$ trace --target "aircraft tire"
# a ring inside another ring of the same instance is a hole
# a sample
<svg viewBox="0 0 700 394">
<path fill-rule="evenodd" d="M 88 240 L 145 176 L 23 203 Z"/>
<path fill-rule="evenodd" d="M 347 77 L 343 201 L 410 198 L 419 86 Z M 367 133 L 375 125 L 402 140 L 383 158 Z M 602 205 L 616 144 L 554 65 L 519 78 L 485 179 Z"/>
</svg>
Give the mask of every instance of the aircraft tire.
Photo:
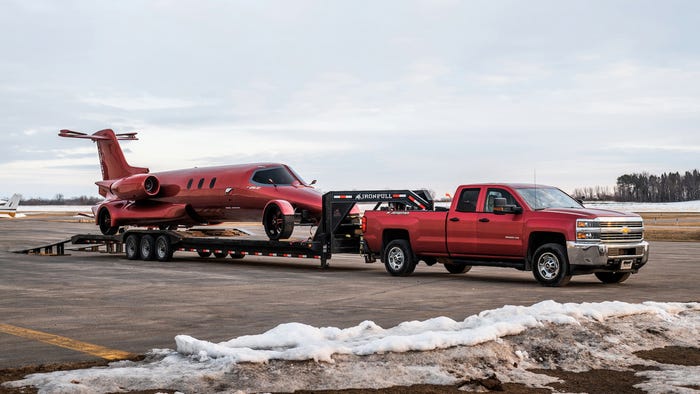
<svg viewBox="0 0 700 394">
<path fill-rule="evenodd" d="M 272 204 L 264 214 L 263 222 L 267 236 L 271 240 L 287 239 L 292 235 L 294 228 L 294 215 L 284 215 L 278 205 Z"/>
</svg>

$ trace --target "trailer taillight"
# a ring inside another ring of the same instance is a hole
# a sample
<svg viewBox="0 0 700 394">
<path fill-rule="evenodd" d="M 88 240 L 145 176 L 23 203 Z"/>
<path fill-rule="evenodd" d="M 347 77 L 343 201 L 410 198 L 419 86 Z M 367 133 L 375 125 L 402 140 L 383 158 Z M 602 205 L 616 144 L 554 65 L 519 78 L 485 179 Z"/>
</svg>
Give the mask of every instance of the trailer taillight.
<svg viewBox="0 0 700 394">
<path fill-rule="evenodd" d="M 363 233 L 366 232 L 367 228 L 367 218 L 363 216 L 361 219 L 361 230 Z"/>
</svg>

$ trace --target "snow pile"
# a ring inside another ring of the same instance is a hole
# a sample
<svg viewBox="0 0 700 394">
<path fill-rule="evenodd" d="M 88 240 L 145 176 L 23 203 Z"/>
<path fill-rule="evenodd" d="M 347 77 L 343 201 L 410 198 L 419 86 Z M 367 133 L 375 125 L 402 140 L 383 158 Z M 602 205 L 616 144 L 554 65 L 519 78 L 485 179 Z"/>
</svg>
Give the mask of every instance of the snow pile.
<svg viewBox="0 0 700 394">
<path fill-rule="evenodd" d="M 529 328 L 538 327 L 545 323 L 564 324 L 579 324 L 579 320 L 590 319 L 601 321 L 609 318 L 641 314 L 655 314 L 664 318 L 688 309 L 700 309 L 700 304 L 657 303 L 631 304 L 620 302 L 586 303 L 580 304 L 562 304 L 551 301 L 544 301 L 532 306 L 508 306 L 495 310 L 486 311 L 458 322 L 446 317 L 441 317 L 423 321 L 404 322 L 393 328 L 385 329 L 368 320 L 357 326 L 344 329 L 332 327 L 317 328 L 299 323 L 283 324 L 260 335 L 244 336 L 217 344 L 182 335 L 176 337 L 177 350 L 182 354 L 195 356 L 201 360 L 226 357 L 235 362 L 266 362 L 272 360 L 309 360 L 331 362 L 334 354 L 364 355 L 391 352 L 425 351 L 460 346 L 471 346 L 511 335 L 519 334 Z"/>
<path fill-rule="evenodd" d="M 659 203 L 618 202 L 611 201 L 589 202 L 584 202 L 585 207 L 589 208 L 606 209 L 625 212 L 696 212 L 700 211 L 700 200 L 694 200 L 694 201 Z"/>
<path fill-rule="evenodd" d="M 617 302 L 567 304 L 545 301 L 528 307 L 508 306 L 471 316 L 460 322 L 444 317 L 421 321 L 409 321 L 387 329 L 368 321 L 346 329 L 330 327 L 318 328 L 296 323 L 283 324 L 260 335 L 243 336 L 217 344 L 181 335 L 176 338 L 178 351 L 155 350 L 142 362 L 116 362 L 108 367 L 30 375 L 25 380 L 9 383 L 11 387 L 34 385 L 44 392 L 79 392 L 83 393 L 167 389 L 189 392 L 270 391 L 290 391 L 304 389 L 376 388 L 424 383 L 453 385 L 476 378 L 480 379 L 495 373 L 503 382 L 519 382 L 542 388 L 556 379 L 529 371 L 536 368 L 559 368 L 576 371 L 598 368 L 625 369 L 632 365 L 656 365 L 652 362 L 637 358 L 632 352 L 671 345 L 700 347 L 700 303 L 664 303 L 648 302 L 640 304 Z M 664 392 L 694 382 L 687 376 L 699 376 L 698 367 L 673 368 L 661 363 L 664 368 L 659 371 L 645 371 L 649 379 L 644 389 L 653 392 Z M 284 360 L 310 360 L 291 363 Z"/>
</svg>

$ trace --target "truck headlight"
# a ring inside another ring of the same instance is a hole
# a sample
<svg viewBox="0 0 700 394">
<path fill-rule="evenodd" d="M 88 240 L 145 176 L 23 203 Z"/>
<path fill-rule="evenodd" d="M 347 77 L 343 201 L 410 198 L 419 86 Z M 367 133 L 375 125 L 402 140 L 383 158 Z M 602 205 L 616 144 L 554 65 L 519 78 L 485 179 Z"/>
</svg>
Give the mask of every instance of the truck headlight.
<svg viewBox="0 0 700 394">
<path fill-rule="evenodd" d="M 592 220 L 578 219 L 576 223 L 576 237 L 577 241 L 600 241 L 600 225 L 598 221 Z"/>
</svg>

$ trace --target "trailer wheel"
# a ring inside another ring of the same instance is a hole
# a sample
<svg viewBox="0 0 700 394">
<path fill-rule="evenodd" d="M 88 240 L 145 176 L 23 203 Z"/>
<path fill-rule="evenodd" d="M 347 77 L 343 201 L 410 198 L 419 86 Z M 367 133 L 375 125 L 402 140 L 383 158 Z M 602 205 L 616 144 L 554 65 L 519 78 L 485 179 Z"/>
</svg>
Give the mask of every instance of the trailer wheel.
<svg viewBox="0 0 700 394">
<path fill-rule="evenodd" d="M 197 252 L 199 256 L 199 257 L 203 258 L 207 258 L 211 256 L 212 252 L 209 252 L 199 251 Z"/>
<path fill-rule="evenodd" d="M 140 250 L 139 252 L 140 240 L 138 234 L 130 234 L 125 241 L 125 252 L 127 259 L 132 260 L 137 260 L 140 256 Z"/>
<path fill-rule="evenodd" d="M 230 252 L 230 257 L 233 259 L 242 259 L 246 256 L 243 254 L 232 252 L 231 254 Z"/>
<path fill-rule="evenodd" d="M 171 244 L 170 239 L 167 235 L 160 235 L 155 242 L 155 254 L 158 261 L 164 262 L 171 261 L 174 251 Z"/>
<path fill-rule="evenodd" d="M 294 215 L 284 215 L 279 207 L 275 204 L 271 204 L 263 216 L 263 224 L 267 235 L 270 240 L 277 240 L 289 238 L 293 232 L 294 226 Z"/>
<path fill-rule="evenodd" d="M 571 277 L 569 270 L 569 265 L 565 249 L 562 245 L 554 243 L 549 243 L 543 245 L 536 249 L 534 256 L 533 270 L 533 274 L 536 280 L 541 284 L 545 286 L 556 287 L 564 286 L 570 281 Z"/>
<path fill-rule="evenodd" d="M 213 254 L 215 258 L 219 259 L 224 258 L 228 255 L 227 254 L 226 252 L 214 252 Z"/>
<path fill-rule="evenodd" d="M 608 284 L 622 283 L 630 277 L 631 273 L 629 272 L 596 272 L 595 275 L 601 282 Z"/>
<path fill-rule="evenodd" d="M 384 250 L 383 256 L 383 260 L 386 270 L 393 276 L 406 276 L 411 274 L 415 270 L 416 264 L 409 242 L 407 240 L 399 239 L 388 243 Z"/>
<path fill-rule="evenodd" d="M 147 234 L 141 237 L 140 246 L 140 254 L 142 260 L 153 260 L 155 257 L 155 240 L 153 236 Z"/>
<path fill-rule="evenodd" d="M 454 262 L 450 263 L 445 263 L 444 266 L 449 273 L 454 274 L 459 274 L 468 272 L 472 267 L 471 265 L 467 265 L 466 263 L 457 262 Z"/>
</svg>

